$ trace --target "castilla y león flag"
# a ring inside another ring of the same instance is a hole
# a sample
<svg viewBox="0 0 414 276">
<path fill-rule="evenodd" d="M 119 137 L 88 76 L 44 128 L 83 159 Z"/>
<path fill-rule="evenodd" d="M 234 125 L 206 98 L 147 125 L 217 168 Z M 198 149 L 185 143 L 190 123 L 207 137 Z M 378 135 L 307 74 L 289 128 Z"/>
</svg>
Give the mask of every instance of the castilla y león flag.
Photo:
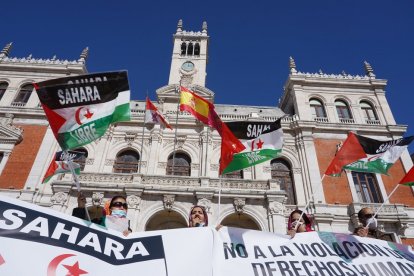
<svg viewBox="0 0 414 276">
<path fill-rule="evenodd" d="M 147 124 L 147 123 L 152 124 L 158 124 L 162 127 L 164 128 L 166 127 L 172 130 L 172 128 L 161 113 L 158 110 L 154 104 L 150 101 L 148 97 L 146 99 L 146 105 L 144 123 Z"/>
<path fill-rule="evenodd" d="M 351 132 L 348 136 L 343 145 L 337 153 L 325 173 L 327 175 L 336 176 L 340 174 L 343 168 L 344 169 L 352 171 L 374 173 L 386 174 L 391 166 L 396 162 L 403 152 L 414 139 L 414 136 L 407 137 L 394 140 L 379 141 L 368 137 L 357 135 Z"/>
<path fill-rule="evenodd" d="M 226 124 L 232 132 L 243 144 L 246 148 L 241 152 L 234 155 L 230 164 L 224 169 L 223 173 L 228 173 L 250 167 L 278 157 L 282 151 L 283 143 L 283 134 L 281 126 L 281 119 L 274 122 L 255 121 L 239 122 L 227 122 Z"/>
<path fill-rule="evenodd" d="M 127 71 L 121 71 L 75 76 L 49 80 L 33 84 L 34 85 L 53 132 L 59 144 L 63 150 L 76 148 L 80 146 L 85 145 L 97 139 L 103 135 L 111 123 L 130 120 L 130 93 L 127 75 Z"/>
</svg>

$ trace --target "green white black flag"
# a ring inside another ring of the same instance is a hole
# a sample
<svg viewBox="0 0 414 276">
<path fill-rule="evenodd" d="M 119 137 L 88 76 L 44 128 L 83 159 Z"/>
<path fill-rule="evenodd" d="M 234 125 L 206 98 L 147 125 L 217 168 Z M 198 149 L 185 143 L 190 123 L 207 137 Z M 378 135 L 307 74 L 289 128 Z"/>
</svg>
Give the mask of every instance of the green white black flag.
<svg viewBox="0 0 414 276">
<path fill-rule="evenodd" d="M 223 174 L 247 168 L 275 158 L 279 156 L 281 152 L 283 144 L 283 134 L 279 119 L 274 122 L 252 121 L 246 122 L 227 122 L 226 124 L 233 133 L 243 144 L 246 148 L 245 150 L 234 155 L 232 161 L 223 172 Z"/>
</svg>

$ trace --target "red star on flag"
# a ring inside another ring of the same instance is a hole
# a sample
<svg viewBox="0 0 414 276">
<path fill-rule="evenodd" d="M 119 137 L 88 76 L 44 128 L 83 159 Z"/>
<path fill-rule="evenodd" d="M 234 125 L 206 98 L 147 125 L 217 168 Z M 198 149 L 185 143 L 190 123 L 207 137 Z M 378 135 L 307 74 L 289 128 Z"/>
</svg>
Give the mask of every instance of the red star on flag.
<svg viewBox="0 0 414 276">
<path fill-rule="evenodd" d="M 88 120 L 89 119 L 93 116 L 94 113 L 91 113 L 89 109 L 86 110 L 88 111 L 84 114 L 84 118 L 85 116 Z"/>
<path fill-rule="evenodd" d="M 5 261 L 1 254 L 0 255 L 0 265 L 4 264 L 5 262 Z"/>
<path fill-rule="evenodd" d="M 260 138 L 259 141 L 255 144 L 257 145 L 257 149 L 261 149 L 264 143 L 263 140 L 262 142 Z"/>
<path fill-rule="evenodd" d="M 73 265 L 72 266 L 66 265 L 62 265 L 68 270 L 68 274 L 65 276 L 78 276 L 82 274 L 88 274 L 88 272 L 83 270 L 79 268 L 79 263 L 78 261 Z"/>
</svg>

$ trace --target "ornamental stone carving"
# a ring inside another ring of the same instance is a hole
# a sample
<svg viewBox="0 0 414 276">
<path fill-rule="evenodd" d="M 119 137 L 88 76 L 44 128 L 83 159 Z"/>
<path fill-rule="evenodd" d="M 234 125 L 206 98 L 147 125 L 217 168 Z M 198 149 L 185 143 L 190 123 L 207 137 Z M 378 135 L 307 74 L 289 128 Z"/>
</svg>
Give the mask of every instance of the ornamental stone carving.
<svg viewBox="0 0 414 276">
<path fill-rule="evenodd" d="M 159 162 L 157 167 L 162 169 L 166 169 L 167 165 L 167 162 Z"/>
<path fill-rule="evenodd" d="M 194 170 L 199 170 L 200 169 L 200 165 L 196 163 L 191 163 L 191 169 Z"/>
<path fill-rule="evenodd" d="M 128 133 L 125 133 L 125 137 L 124 138 L 127 144 L 130 146 L 132 145 L 134 141 L 137 136 L 137 133 L 130 132 L 126 132 Z"/>
<path fill-rule="evenodd" d="M 207 213 L 210 213 L 211 205 L 211 200 L 210 200 L 206 198 L 202 198 L 198 200 L 197 205 L 200 206 L 204 207 Z"/>
<path fill-rule="evenodd" d="M 133 209 L 138 209 L 140 205 L 141 201 L 141 198 L 135 195 L 131 195 L 127 197 L 127 200 L 128 208 Z"/>
<path fill-rule="evenodd" d="M 234 198 L 233 205 L 234 203 L 235 212 L 238 214 L 242 214 L 244 212 L 244 208 L 246 203 L 245 200 L 246 202 L 245 198 Z"/>
<path fill-rule="evenodd" d="M 279 202 L 275 201 L 273 201 L 268 203 L 268 210 L 269 214 L 274 215 L 282 215 L 284 214 L 284 210 L 285 208 L 283 204 Z"/>
<path fill-rule="evenodd" d="M 293 174 L 298 174 L 302 173 L 302 169 L 300 168 L 293 168 L 292 171 Z"/>
<path fill-rule="evenodd" d="M 66 202 L 67 198 L 67 194 L 63 192 L 57 192 L 59 193 L 55 193 L 51 198 L 51 201 L 53 204 L 57 204 L 62 205 Z"/>
<path fill-rule="evenodd" d="M 213 142 L 213 150 L 215 150 L 220 147 L 221 143 L 219 142 Z"/>
<path fill-rule="evenodd" d="M 94 192 L 92 195 L 92 205 L 96 206 L 100 206 L 102 203 L 103 197 L 104 199 L 104 194 L 99 192 Z"/>
<path fill-rule="evenodd" d="M 113 166 L 115 162 L 115 159 L 106 159 L 105 162 L 105 166 Z"/>
<path fill-rule="evenodd" d="M 176 140 L 177 146 L 177 148 L 181 149 L 183 146 L 187 138 L 187 136 L 177 136 Z"/>
<path fill-rule="evenodd" d="M 272 168 L 271 166 L 263 166 L 263 172 L 267 173 L 271 172 Z"/>
<path fill-rule="evenodd" d="M 175 195 L 164 195 L 163 198 L 164 209 L 167 211 L 171 211 L 173 207 L 173 205 L 175 201 Z"/>
<path fill-rule="evenodd" d="M 219 167 L 219 164 L 211 164 L 210 166 L 210 170 L 213 171 L 218 171 Z"/>
<path fill-rule="evenodd" d="M 93 165 L 94 163 L 94 159 L 92 158 L 87 158 L 85 163 L 87 164 L 85 165 Z"/>
</svg>

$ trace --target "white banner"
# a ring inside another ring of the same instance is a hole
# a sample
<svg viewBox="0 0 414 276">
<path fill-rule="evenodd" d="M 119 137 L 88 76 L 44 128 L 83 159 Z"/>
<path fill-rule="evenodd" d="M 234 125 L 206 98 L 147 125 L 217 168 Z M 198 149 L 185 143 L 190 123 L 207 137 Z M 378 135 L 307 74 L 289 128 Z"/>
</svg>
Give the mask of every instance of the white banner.
<svg viewBox="0 0 414 276">
<path fill-rule="evenodd" d="M 211 228 L 194 228 L 134 233 L 125 238 L 121 234 L 55 211 L 17 200 L 0 196 L 0 276 L 30 275 L 63 276 L 95 275 L 99 276 L 110 275 L 166 275 L 170 276 L 203 275 L 273 276 L 278 275 L 300 276 L 305 275 L 320 276 L 325 275 L 340 276 L 367 275 L 371 276 L 384 275 L 414 275 L 414 256 L 410 248 L 399 244 L 367 238 L 360 238 L 352 235 L 317 232 L 298 234 L 293 240 L 284 235 L 243 229 L 222 227 L 218 232 Z"/>
</svg>

